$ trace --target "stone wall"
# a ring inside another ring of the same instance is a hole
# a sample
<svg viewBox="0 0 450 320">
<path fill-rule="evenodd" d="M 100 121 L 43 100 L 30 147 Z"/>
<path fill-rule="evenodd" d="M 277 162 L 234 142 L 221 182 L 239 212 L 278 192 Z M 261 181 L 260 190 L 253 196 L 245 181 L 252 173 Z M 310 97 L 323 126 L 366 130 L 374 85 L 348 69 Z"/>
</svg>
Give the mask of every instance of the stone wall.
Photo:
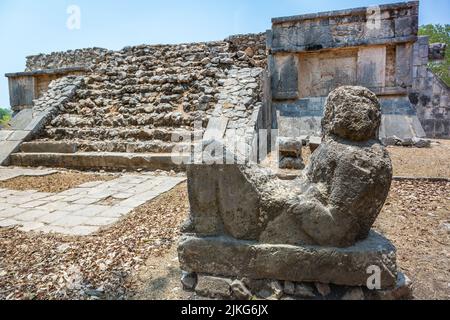
<svg viewBox="0 0 450 320">
<path fill-rule="evenodd" d="M 32 71 L 50 69 L 57 69 L 73 67 L 89 67 L 94 64 L 108 52 L 108 50 L 99 48 L 88 48 L 84 49 L 71 50 L 64 52 L 54 52 L 50 54 L 42 54 L 30 56 L 27 57 L 26 66 L 26 71 Z"/>
<path fill-rule="evenodd" d="M 366 87 L 377 94 L 382 105 L 383 119 L 380 134 L 382 138 L 397 136 L 403 139 L 427 136 L 422 126 L 434 127 L 427 130 L 429 136 L 435 136 L 436 126 L 442 128 L 445 98 L 444 89 L 439 89 L 441 110 L 434 109 L 430 116 L 432 120 L 427 124 L 419 120 L 415 104 L 409 101 L 417 79 L 418 66 L 414 66 L 415 61 L 414 56 L 420 54 L 424 59 L 428 59 L 428 44 L 418 53 L 416 46 L 418 27 L 418 2 L 407 2 L 394 4 L 273 19 L 272 29 L 268 34 L 269 55 L 268 63 L 271 80 L 273 103 L 273 128 L 280 130 L 281 136 L 291 137 L 306 136 L 321 136 L 320 124 L 322 117 L 325 98 L 335 88 L 345 85 L 358 85 Z M 436 81 L 431 81 L 437 87 Z M 422 115 L 420 120 L 427 117 Z"/>
<path fill-rule="evenodd" d="M 243 56 L 243 52 L 250 58 L 253 65 L 255 66 L 264 68 L 267 63 L 266 40 L 266 33 L 260 33 L 258 34 L 251 34 L 237 35 L 231 36 L 225 40 L 230 43 L 230 50 L 234 52 L 239 52 L 240 56 Z"/>
<path fill-rule="evenodd" d="M 413 69 L 413 87 L 410 94 L 410 100 L 417 110 L 417 113 L 426 133 L 429 138 L 450 138 L 450 103 L 449 98 L 450 94 L 449 87 L 434 74 L 427 66 L 430 58 L 435 59 L 439 59 L 445 49 L 440 46 L 429 46 L 429 37 L 420 37 L 414 46 Z M 439 48 L 438 53 L 436 47 Z"/>
<path fill-rule="evenodd" d="M 448 46 L 444 43 L 433 43 L 429 45 L 429 60 L 433 61 L 440 60 L 444 60 L 445 58 L 445 54 Z"/>
<path fill-rule="evenodd" d="M 417 37 L 418 25 L 418 1 L 344 10 L 272 19 L 273 26 L 269 40 L 272 52 L 293 52 L 314 51 L 329 48 L 335 48 L 374 45 L 389 43 L 402 43 L 415 41 Z"/>
</svg>

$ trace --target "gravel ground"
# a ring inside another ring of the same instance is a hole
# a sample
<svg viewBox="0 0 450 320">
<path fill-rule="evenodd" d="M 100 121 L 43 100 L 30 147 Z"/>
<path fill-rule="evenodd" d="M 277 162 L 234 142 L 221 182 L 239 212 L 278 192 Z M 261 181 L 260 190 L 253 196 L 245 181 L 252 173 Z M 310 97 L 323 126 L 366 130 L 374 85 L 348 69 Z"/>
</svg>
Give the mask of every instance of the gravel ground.
<svg viewBox="0 0 450 320">
<path fill-rule="evenodd" d="M 111 174 L 98 174 L 75 172 L 59 172 L 48 176 L 29 177 L 23 176 L 0 182 L 0 188 L 22 191 L 31 190 L 35 190 L 40 192 L 59 193 L 76 187 L 87 182 L 100 181 L 108 181 L 116 178 L 118 176 Z"/>
<path fill-rule="evenodd" d="M 425 177 L 441 177 L 450 178 L 450 140 L 433 140 L 432 148 L 424 148 L 388 147 L 389 152 L 393 163 L 394 171 L 394 176 Z"/>
<path fill-rule="evenodd" d="M 377 229 L 394 243 L 398 250 L 398 264 L 405 274 L 413 280 L 415 299 L 450 299 L 450 182 L 401 181 L 393 183 L 389 197 L 375 225 Z"/>
</svg>

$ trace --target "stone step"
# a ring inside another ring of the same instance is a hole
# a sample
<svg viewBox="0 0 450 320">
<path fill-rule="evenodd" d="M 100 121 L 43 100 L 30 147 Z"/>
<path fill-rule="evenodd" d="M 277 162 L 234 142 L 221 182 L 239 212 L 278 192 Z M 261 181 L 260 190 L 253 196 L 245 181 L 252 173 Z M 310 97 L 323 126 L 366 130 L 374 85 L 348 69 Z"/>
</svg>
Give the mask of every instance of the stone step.
<svg viewBox="0 0 450 320">
<path fill-rule="evenodd" d="M 185 171 L 185 164 L 188 160 L 190 156 L 187 154 L 175 155 L 164 153 L 125 153 L 103 152 L 79 152 L 77 153 L 15 153 L 10 156 L 10 165 L 14 166 L 29 167 L 39 167 L 66 168 L 83 170 L 92 169 L 116 170 L 131 169 L 135 169 L 177 171 Z"/>
<path fill-rule="evenodd" d="M 184 143 L 167 142 L 159 140 L 143 141 L 132 142 L 119 139 L 114 140 L 108 140 L 96 141 L 82 140 L 60 141 L 37 140 L 30 142 L 23 143 L 20 148 L 20 152 L 29 153 L 74 153 L 79 151 L 82 152 L 111 152 L 134 153 L 170 153 L 175 151 L 186 150 L 186 152 L 190 152 L 192 143 L 188 140 Z"/>
<path fill-rule="evenodd" d="M 94 141 L 103 140 L 128 140 L 145 141 L 158 140 L 168 142 L 172 142 L 173 139 L 180 140 L 179 137 L 193 138 L 194 133 L 198 135 L 204 132 L 194 131 L 187 129 L 163 127 L 156 129 L 148 129 L 136 127 L 119 128 L 103 127 L 75 128 L 60 127 L 56 128 L 47 128 L 42 138 L 47 138 L 53 140 L 72 140 L 76 139 Z"/>
<path fill-rule="evenodd" d="M 33 141 L 31 142 L 25 142 L 21 144 L 20 148 L 20 152 L 27 153 L 75 153 L 79 147 L 76 143 L 65 142 L 45 141 Z"/>
</svg>

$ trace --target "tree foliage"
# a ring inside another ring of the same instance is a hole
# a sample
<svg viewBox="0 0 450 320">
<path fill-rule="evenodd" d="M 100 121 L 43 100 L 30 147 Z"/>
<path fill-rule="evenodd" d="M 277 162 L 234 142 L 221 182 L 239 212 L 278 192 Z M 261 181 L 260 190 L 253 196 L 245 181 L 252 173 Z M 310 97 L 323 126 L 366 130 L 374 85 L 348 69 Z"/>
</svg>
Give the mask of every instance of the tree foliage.
<svg viewBox="0 0 450 320">
<path fill-rule="evenodd" d="M 9 109 L 3 108 L 0 107 L 0 125 L 4 125 L 5 124 L 10 120 L 11 116 L 11 111 Z"/>
<path fill-rule="evenodd" d="M 425 36 L 429 36 L 430 43 L 447 43 L 447 48 L 446 53 L 444 61 L 440 62 L 430 62 L 429 68 L 449 86 L 450 86 L 450 24 L 442 25 L 438 24 L 434 25 L 432 24 L 420 26 L 419 35 Z"/>
</svg>

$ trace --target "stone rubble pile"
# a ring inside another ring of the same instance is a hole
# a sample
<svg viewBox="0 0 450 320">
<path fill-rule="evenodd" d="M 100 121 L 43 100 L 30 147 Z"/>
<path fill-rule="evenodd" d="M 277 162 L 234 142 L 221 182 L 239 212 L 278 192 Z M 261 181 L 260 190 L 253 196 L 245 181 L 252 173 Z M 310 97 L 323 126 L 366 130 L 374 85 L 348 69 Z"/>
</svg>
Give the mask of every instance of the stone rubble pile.
<svg viewBox="0 0 450 320">
<path fill-rule="evenodd" d="M 186 136 L 190 137 L 197 122 L 204 128 L 213 114 L 221 113 L 230 119 L 230 126 L 239 127 L 245 125 L 253 112 L 261 103 L 261 76 L 265 59 L 265 51 L 261 49 L 264 43 L 259 35 L 244 50 L 245 44 L 236 40 L 215 42 L 173 45 L 146 45 L 127 47 L 120 51 L 110 51 L 98 56 L 95 64 L 91 64 L 92 72 L 84 77 L 82 88 L 78 89 L 75 98 L 60 107 L 59 113 L 41 135 L 41 140 L 68 141 L 77 144 L 80 151 L 138 152 L 161 153 L 170 152 L 179 141 L 172 141 L 174 137 Z"/>
<path fill-rule="evenodd" d="M 415 138 L 417 137 L 402 139 L 396 136 L 390 136 L 392 137 L 383 138 L 382 141 L 383 145 L 388 146 L 397 146 L 406 147 L 425 148 L 430 148 L 431 146 L 431 141 L 427 139 Z"/>
<path fill-rule="evenodd" d="M 108 51 L 107 49 L 97 48 L 89 48 L 85 49 L 70 50 L 65 52 L 54 52 L 50 54 L 41 54 L 27 57 L 26 66 L 26 71 L 32 71 L 50 69 L 56 69 L 72 67 L 81 67 L 79 66 L 89 67 L 95 64 L 97 60 L 104 56 Z"/>
<path fill-rule="evenodd" d="M 34 100 L 34 104 L 33 111 L 43 111 L 56 112 L 61 111 L 65 109 L 65 105 L 76 95 L 78 89 L 82 87 L 84 78 L 81 76 L 67 76 L 51 82 L 47 91 L 38 99 Z"/>
</svg>

